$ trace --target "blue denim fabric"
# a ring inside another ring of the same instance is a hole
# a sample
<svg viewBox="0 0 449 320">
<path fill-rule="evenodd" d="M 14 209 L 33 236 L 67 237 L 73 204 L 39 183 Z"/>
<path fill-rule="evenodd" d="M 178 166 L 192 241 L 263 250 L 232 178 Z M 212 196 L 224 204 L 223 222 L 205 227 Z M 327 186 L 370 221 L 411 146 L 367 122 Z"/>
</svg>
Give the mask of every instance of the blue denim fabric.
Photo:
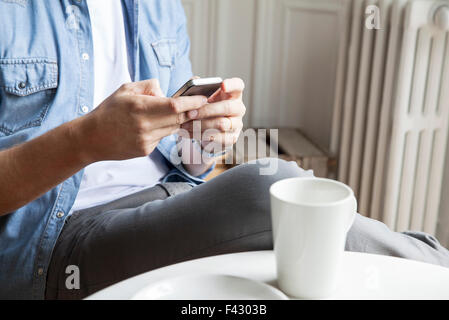
<svg viewBox="0 0 449 320">
<path fill-rule="evenodd" d="M 94 84 L 93 73 L 93 48 L 89 12 L 85 1 L 69 0 L 53 1 L 0 0 L 0 150 L 34 138 L 49 130 L 83 115 L 83 106 L 92 109 Z M 82 170 L 36 200 L 10 214 L 0 217 L 0 298 L 44 299 L 47 268 L 55 243 L 76 197 L 83 172 Z M 192 76 L 189 54 L 189 43 L 184 12 L 180 0 L 123 0 L 123 6 L 131 77 L 134 81 L 153 78 L 159 78 L 163 91 L 169 96 Z M 176 136 L 169 136 L 160 142 L 158 149 L 171 165 L 172 169 L 165 178 L 166 181 L 187 181 L 193 184 L 202 183 L 204 175 L 195 178 L 187 173 L 180 162 L 176 150 Z M 90 59 L 83 59 L 83 53 L 89 54 Z"/>
</svg>

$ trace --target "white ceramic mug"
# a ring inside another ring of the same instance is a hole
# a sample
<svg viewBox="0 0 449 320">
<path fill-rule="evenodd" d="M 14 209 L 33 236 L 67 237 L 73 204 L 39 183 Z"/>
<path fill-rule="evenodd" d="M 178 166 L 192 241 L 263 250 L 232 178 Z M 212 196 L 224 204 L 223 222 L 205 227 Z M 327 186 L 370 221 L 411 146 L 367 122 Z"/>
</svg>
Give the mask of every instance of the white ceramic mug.
<svg viewBox="0 0 449 320">
<path fill-rule="evenodd" d="M 337 286 L 339 270 L 346 240 L 346 235 L 352 225 L 356 214 L 357 204 L 353 191 L 346 185 L 334 180 L 318 178 L 291 178 L 276 182 L 270 187 L 271 203 L 271 211 L 273 230 L 274 248 L 276 259 L 278 279 L 278 284 L 281 290 L 292 297 L 305 298 L 325 298 L 334 292 Z"/>
</svg>

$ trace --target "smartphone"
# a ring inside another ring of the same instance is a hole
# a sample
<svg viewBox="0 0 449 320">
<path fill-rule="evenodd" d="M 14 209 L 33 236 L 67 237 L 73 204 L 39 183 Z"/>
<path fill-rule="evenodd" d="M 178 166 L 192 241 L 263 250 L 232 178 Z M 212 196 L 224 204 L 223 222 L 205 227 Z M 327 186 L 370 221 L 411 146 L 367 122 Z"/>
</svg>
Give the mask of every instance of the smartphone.
<svg viewBox="0 0 449 320">
<path fill-rule="evenodd" d="M 202 78 L 194 79 L 190 80 L 183 85 L 172 97 L 174 98 L 182 96 L 191 96 L 200 95 L 205 96 L 208 98 L 220 88 L 223 81 L 220 77 L 214 77 L 212 78 Z"/>
</svg>

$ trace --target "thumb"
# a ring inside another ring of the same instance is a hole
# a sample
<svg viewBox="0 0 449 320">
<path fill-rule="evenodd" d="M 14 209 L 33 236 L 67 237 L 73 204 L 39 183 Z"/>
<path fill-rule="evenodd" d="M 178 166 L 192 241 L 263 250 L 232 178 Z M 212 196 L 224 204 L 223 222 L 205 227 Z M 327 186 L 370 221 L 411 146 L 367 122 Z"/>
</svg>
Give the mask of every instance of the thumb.
<svg viewBox="0 0 449 320">
<path fill-rule="evenodd" d="M 162 90 L 160 86 L 160 83 L 158 79 L 149 79 L 147 80 L 146 80 L 135 82 L 131 84 L 131 89 L 134 94 L 139 95 L 147 95 L 159 97 L 165 97 L 165 95 Z"/>
</svg>

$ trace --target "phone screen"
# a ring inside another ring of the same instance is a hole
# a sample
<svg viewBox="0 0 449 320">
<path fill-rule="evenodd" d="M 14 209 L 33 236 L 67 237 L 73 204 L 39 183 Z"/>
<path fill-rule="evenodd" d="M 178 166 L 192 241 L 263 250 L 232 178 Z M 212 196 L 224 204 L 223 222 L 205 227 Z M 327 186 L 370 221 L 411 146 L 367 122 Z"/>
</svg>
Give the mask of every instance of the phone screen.
<svg viewBox="0 0 449 320">
<path fill-rule="evenodd" d="M 202 95 L 208 97 L 209 97 L 214 93 L 221 87 L 221 83 L 217 83 L 219 84 L 212 84 L 196 86 L 194 85 L 187 88 L 187 90 L 182 93 L 181 96 L 189 96 Z"/>
<path fill-rule="evenodd" d="M 202 78 L 194 79 L 190 80 L 181 87 L 172 97 L 187 96 L 202 95 L 208 97 L 208 98 L 216 92 L 221 86 L 223 80 L 218 77 L 214 78 Z"/>
</svg>

